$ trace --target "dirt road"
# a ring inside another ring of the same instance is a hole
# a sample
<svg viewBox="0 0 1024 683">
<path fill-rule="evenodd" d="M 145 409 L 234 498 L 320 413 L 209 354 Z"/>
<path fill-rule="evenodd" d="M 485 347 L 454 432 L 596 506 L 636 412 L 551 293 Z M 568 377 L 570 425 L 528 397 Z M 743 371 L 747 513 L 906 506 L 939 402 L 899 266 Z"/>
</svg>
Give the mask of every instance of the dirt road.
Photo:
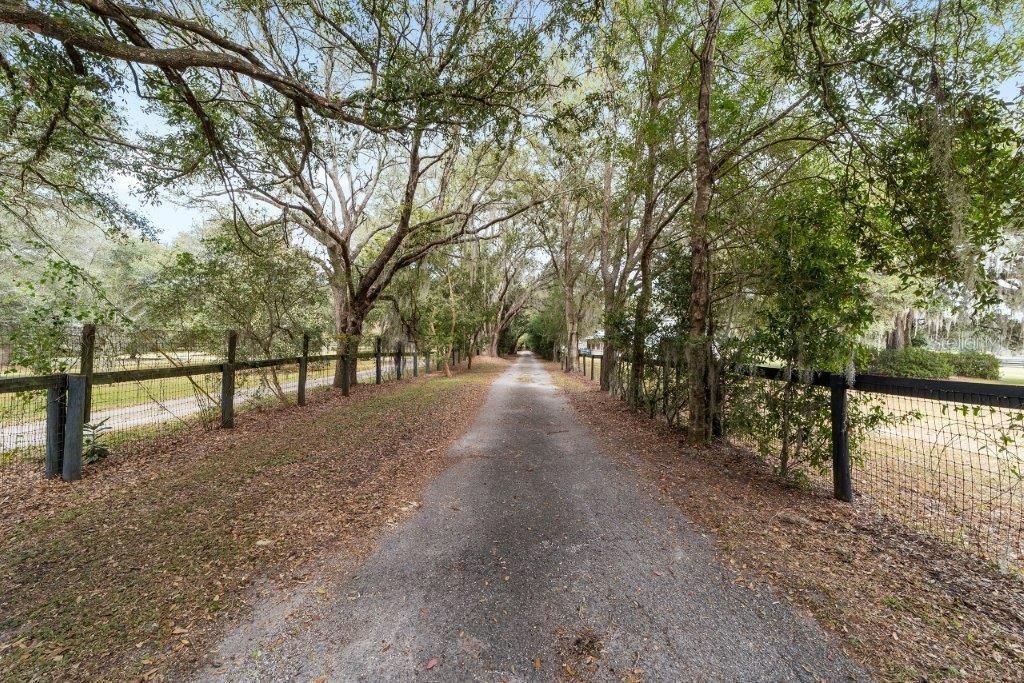
<svg viewBox="0 0 1024 683">
<path fill-rule="evenodd" d="M 253 622 L 227 635 L 197 680 L 595 680 L 866 681 L 866 673 L 846 659 L 816 623 L 795 613 L 782 600 L 762 590 L 749 590 L 721 565 L 711 543 L 650 485 L 617 465 L 601 450 L 537 360 L 525 355 L 496 382 L 476 424 L 448 453 L 456 463 L 428 487 L 420 510 L 391 533 L 364 562 L 314 584 L 302 595 L 290 595 L 258 605 Z"/>
</svg>

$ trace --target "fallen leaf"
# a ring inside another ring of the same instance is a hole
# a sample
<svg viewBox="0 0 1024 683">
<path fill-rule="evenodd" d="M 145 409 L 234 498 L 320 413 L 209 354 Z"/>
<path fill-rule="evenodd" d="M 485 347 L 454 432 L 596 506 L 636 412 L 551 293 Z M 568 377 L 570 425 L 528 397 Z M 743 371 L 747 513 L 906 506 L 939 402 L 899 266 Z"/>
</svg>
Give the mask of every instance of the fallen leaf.
<svg viewBox="0 0 1024 683">
<path fill-rule="evenodd" d="M 425 670 L 431 670 L 437 666 L 438 666 L 439 662 L 438 658 L 432 658 L 426 663 Z"/>
</svg>

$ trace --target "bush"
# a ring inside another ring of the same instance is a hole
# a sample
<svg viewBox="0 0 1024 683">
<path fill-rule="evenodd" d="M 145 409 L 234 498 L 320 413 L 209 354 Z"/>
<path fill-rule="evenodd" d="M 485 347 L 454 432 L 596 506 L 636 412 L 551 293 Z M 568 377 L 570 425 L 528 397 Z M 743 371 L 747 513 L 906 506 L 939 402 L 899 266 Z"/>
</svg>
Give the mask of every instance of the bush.
<svg viewBox="0 0 1024 683">
<path fill-rule="evenodd" d="M 870 368 L 874 365 L 879 355 L 880 351 L 873 347 L 863 344 L 857 344 L 854 348 L 854 367 L 857 372 L 868 372 Z M 842 372 L 846 368 L 841 368 L 837 370 Z"/>
<path fill-rule="evenodd" d="M 945 354 L 914 347 L 909 347 L 898 350 L 886 350 L 881 352 L 869 368 L 868 373 L 899 377 L 930 378 L 949 378 L 954 372 L 952 364 L 946 359 Z"/>
<path fill-rule="evenodd" d="M 960 376 L 993 380 L 998 380 L 1000 376 L 1000 367 L 998 359 L 992 354 L 980 352 L 961 352 L 959 353 L 948 353 L 942 354 L 953 369 L 953 374 Z"/>
</svg>

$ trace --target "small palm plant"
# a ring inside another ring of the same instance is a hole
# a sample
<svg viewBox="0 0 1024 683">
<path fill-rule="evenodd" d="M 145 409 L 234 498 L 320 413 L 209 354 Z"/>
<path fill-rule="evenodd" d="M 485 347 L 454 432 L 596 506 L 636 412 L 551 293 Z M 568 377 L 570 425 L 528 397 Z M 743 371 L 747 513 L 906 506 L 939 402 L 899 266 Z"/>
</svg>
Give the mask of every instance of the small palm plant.
<svg viewBox="0 0 1024 683">
<path fill-rule="evenodd" d="M 83 427 L 83 464 L 93 464 L 105 458 L 109 455 L 109 449 L 104 442 L 105 436 L 111 429 L 106 423 L 109 418 L 106 418 L 94 424 L 87 423 Z"/>
</svg>

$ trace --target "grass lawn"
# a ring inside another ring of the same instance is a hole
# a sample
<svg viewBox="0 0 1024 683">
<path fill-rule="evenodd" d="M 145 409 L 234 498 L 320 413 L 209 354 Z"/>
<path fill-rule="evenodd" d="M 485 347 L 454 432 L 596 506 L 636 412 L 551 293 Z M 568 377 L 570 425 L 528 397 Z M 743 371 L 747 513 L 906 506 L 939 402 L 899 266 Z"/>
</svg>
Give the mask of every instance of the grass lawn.
<svg viewBox="0 0 1024 683">
<path fill-rule="evenodd" d="M 1024 367 L 1001 366 L 1000 369 L 1000 377 L 999 381 L 1006 384 L 1019 385 L 1024 384 Z"/>
<path fill-rule="evenodd" d="M 155 675 L 188 662 L 224 623 L 245 612 L 244 595 L 259 579 L 301 576 L 305 565 L 322 554 L 347 549 L 357 553 L 416 496 L 423 485 L 445 466 L 444 447 L 465 430 L 482 403 L 483 394 L 505 363 L 484 360 L 449 379 L 434 375 L 407 382 L 358 386 L 347 399 L 332 391 L 313 392 L 308 405 L 240 414 L 236 429 L 206 431 L 196 425 L 120 450 L 103 464 L 86 469 L 84 480 L 72 485 L 33 479 L 29 482 L 0 481 L 5 506 L 0 535 L 0 679 L 125 679 Z"/>
</svg>

